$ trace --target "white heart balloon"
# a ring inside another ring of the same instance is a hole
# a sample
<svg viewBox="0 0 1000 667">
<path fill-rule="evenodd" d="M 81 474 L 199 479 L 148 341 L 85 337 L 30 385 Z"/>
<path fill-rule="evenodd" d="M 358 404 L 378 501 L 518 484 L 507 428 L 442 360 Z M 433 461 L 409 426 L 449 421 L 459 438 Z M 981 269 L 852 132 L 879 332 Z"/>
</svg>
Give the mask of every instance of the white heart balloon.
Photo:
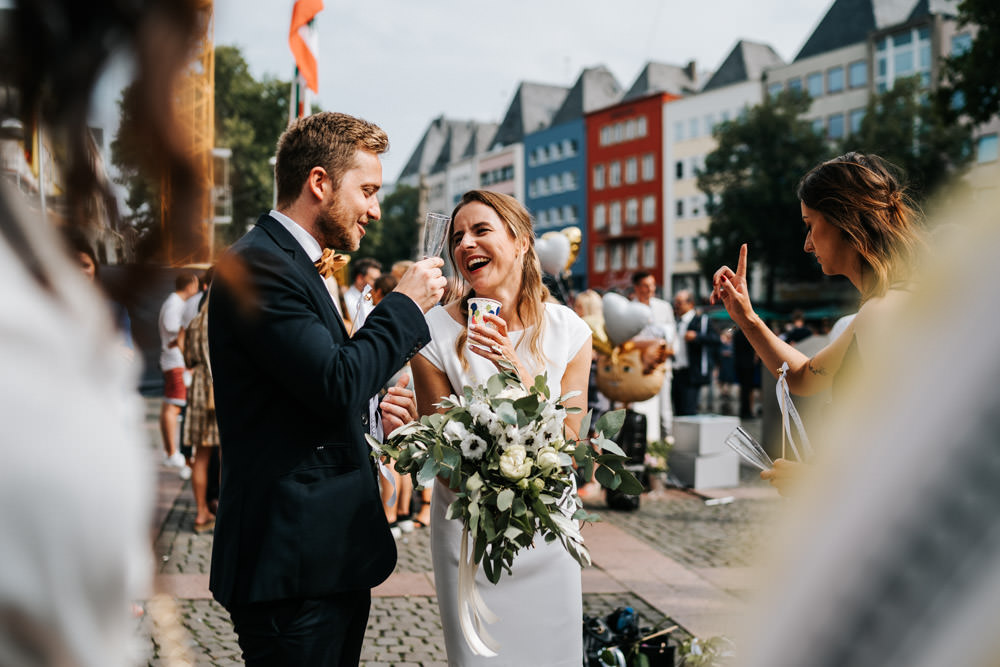
<svg viewBox="0 0 1000 667">
<path fill-rule="evenodd" d="M 637 335 L 648 324 L 652 317 L 651 309 L 647 305 L 637 302 L 633 302 L 618 294 L 610 292 L 604 295 L 602 299 L 602 309 L 607 334 L 613 345 L 618 346 Z"/>
<path fill-rule="evenodd" d="M 571 251 L 571 244 L 567 237 L 557 232 L 548 232 L 535 241 L 535 249 L 540 261 L 542 270 L 551 275 L 559 275 L 565 267 Z"/>
</svg>

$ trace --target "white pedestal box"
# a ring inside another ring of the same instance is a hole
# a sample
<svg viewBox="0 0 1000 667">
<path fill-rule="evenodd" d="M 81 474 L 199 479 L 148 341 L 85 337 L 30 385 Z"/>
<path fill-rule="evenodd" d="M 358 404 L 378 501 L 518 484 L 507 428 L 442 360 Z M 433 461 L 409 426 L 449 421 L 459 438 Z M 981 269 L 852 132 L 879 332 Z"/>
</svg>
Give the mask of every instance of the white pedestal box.
<svg viewBox="0 0 1000 667">
<path fill-rule="evenodd" d="M 725 443 L 725 438 L 741 424 L 737 417 L 716 415 L 677 416 L 673 420 L 673 428 L 674 444 L 671 456 L 680 453 L 695 456 L 729 453 L 734 453 Z"/>
<path fill-rule="evenodd" d="M 684 485 L 698 489 L 730 487 L 735 487 L 739 485 L 740 460 L 738 455 L 732 451 L 700 456 L 678 452 L 674 449 L 670 454 L 668 460 L 668 468 Z"/>
</svg>

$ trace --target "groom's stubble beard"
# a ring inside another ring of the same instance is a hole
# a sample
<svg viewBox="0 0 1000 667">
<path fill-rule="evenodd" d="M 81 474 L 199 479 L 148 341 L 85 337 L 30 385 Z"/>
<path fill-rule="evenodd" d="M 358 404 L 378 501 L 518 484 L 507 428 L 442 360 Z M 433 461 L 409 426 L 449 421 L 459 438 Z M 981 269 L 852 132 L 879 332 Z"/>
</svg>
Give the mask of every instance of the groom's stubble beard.
<svg viewBox="0 0 1000 667">
<path fill-rule="evenodd" d="M 358 249 L 360 242 L 360 235 L 356 233 L 355 228 L 356 220 L 351 219 L 350 214 L 340 202 L 338 197 L 334 193 L 331 203 L 317 214 L 315 226 L 321 247 L 348 252 L 353 252 Z"/>
</svg>

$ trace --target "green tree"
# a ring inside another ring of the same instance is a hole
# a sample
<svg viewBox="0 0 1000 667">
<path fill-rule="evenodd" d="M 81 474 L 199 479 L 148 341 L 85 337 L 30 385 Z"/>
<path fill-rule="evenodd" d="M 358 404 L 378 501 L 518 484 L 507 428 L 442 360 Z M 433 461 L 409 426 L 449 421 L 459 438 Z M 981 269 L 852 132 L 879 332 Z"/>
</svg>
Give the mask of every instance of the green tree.
<svg viewBox="0 0 1000 667">
<path fill-rule="evenodd" d="M 246 62 L 238 48 L 230 46 L 219 46 L 215 53 L 215 93 L 216 145 L 232 149 L 230 178 L 233 200 L 233 224 L 219 228 L 217 242 L 225 245 L 234 241 L 241 236 L 260 214 L 270 209 L 273 201 L 273 170 L 268 161 L 274 154 L 278 138 L 287 125 L 290 85 L 288 81 L 266 77 L 261 82 L 253 78 Z"/>
<path fill-rule="evenodd" d="M 745 242 L 749 244 L 751 261 L 761 264 L 765 272 L 767 304 L 773 304 L 777 280 L 818 278 L 819 273 L 814 260 L 802 251 L 803 231 L 796 188 L 802 175 L 829 154 L 825 142 L 801 116 L 809 109 L 810 99 L 799 93 L 787 91 L 748 110 L 742 118 L 724 123 L 716 130 L 717 148 L 706 157 L 704 171 L 698 176 L 698 186 L 710 197 L 707 208 L 711 221 L 707 235 L 708 244 L 699 254 L 699 263 L 704 274 L 709 277 L 722 264 L 735 265 L 740 245 Z"/>
<path fill-rule="evenodd" d="M 870 98 L 860 129 L 845 139 L 841 147 L 843 152 L 854 151 L 877 154 L 900 167 L 915 199 L 922 201 L 932 194 L 970 160 L 970 130 L 968 126 L 951 122 L 939 106 L 929 103 L 918 76 L 896 80 L 891 89 Z"/>
<path fill-rule="evenodd" d="M 381 262 L 386 271 L 393 262 L 405 259 L 413 259 L 417 241 L 418 227 L 419 193 L 418 189 L 406 186 L 400 186 L 385 198 L 381 205 L 382 217 L 378 222 L 368 226 L 359 248 L 353 257 L 372 257 Z"/>
<path fill-rule="evenodd" d="M 216 226 L 216 249 L 221 248 L 239 238 L 260 214 L 271 208 L 273 197 L 273 171 L 268 161 L 274 154 L 277 140 L 287 123 L 290 82 L 268 77 L 260 81 L 253 78 L 239 48 L 220 45 L 215 53 L 215 146 L 231 148 L 230 174 L 233 202 L 233 224 Z M 156 233 L 160 223 L 160 182 L 144 175 L 139 167 L 144 146 L 141 135 L 135 132 L 132 120 L 135 90 L 130 85 L 124 92 L 119 104 L 121 121 L 119 132 L 112 145 L 112 160 L 120 172 L 117 181 L 127 187 L 127 204 L 132 212 L 124 217 L 135 226 L 141 238 Z"/>
<path fill-rule="evenodd" d="M 994 0 L 963 0 L 958 6 L 958 22 L 961 27 L 975 27 L 975 34 L 969 49 L 959 50 L 945 59 L 944 70 L 948 83 L 941 87 L 939 100 L 942 113 L 965 114 L 974 123 L 985 123 L 1000 111 L 1000 80 L 997 75 L 997 67 L 1000 62 L 1000 4 Z"/>
</svg>

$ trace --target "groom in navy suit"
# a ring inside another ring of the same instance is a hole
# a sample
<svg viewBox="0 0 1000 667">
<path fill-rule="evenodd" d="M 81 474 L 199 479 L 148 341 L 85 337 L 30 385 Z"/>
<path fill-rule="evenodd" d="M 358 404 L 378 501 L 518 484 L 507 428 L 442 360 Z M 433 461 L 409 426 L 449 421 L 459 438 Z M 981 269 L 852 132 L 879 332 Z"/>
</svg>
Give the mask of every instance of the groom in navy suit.
<svg viewBox="0 0 1000 667">
<path fill-rule="evenodd" d="M 209 341 L 222 455 L 222 479 L 209 585 L 216 600 L 229 609 L 247 665 L 358 665 L 373 587 L 385 580 L 394 568 L 397 552 L 382 509 L 365 433 L 388 432 L 416 415 L 411 393 L 397 385 L 380 406 L 371 398 L 430 338 L 423 314 L 440 300 L 445 286 L 440 257 L 417 262 L 369 315 L 363 327 L 349 337 L 316 265 L 327 249 L 356 250 L 368 224 L 380 218 L 381 155 L 388 147 L 387 135 L 377 126 L 344 114 L 322 113 L 294 122 L 279 138 L 275 168 L 278 204 L 220 260 L 209 302 Z"/>
</svg>

